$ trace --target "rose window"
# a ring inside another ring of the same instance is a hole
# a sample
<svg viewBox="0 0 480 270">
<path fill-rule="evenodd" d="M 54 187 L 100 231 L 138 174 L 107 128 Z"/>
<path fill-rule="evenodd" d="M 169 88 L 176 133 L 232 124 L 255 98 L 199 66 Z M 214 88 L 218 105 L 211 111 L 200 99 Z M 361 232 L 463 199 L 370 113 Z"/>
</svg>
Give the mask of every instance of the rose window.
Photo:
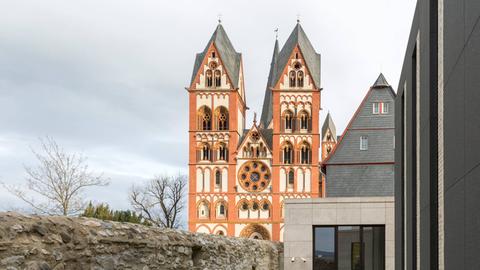
<svg viewBox="0 0 480 270">
<path fill-rule="evenodd" d="M 252 192 L 259 192 L 264 190 L 269 185 L 271 177 L 270 171 L 266 164 L 262 162 L 258 161 L 251 161 L 242 165 L 242 167 L 240 168 L 238 177 L 240 185 L 246 190 Z"/>
</svg>

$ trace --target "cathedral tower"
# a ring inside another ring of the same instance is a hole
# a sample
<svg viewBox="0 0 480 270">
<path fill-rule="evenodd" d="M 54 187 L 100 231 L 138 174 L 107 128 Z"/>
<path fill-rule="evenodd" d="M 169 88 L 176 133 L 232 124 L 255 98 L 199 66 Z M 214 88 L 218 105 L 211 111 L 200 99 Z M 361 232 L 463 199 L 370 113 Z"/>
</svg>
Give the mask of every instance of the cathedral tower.
<svg viewBox="0 0 480 270">
<path fill-rule="evenodd" d="M 189 96 L 190 121 L 189 140 L 190 145 L 189 168 L 189 227 L 190 231 L 283 241 L 283 201 L 288 198 L 305 198 L 321 196 L 319 185 L 319 155 L 320 145 L 319 122 L 320 100 L 320 55 L 316 53 L 301 26 L 297 24 L 281 51 L 277 40 L 274 46 L 261 117 L 258 123 L 255 115 L 253 124 L 245 127 L 245 116 L 246 106 L 241 55 L 235 51 L 222 26 L 219 24 L 203 52 L 197 55 L 190 86 L 188 90 Z"/>
<path fill-rule="evenodd" d="M 236 148 L 245 126 L 245 115 L 246 107 L 241 54 L 236 52 L 222 25 L 219 23 L 203 52 L 197 54 L 190 85 L 187 89 L 189 96 L 189 230 L 198 232 L 213 233 L 224 235 L 234 235 L 234 229 L 233 224 L 227 222 L 235 213 L 235 202 L 234 198 L 236 174 L 235 157 Z"/>
<path fill-rule="evenodd" d="M 334 148 L 337 142 L 336 128 L 331 116 L 330 113 L 328 113 L 322 127 L 322 161 L 325 160 L 332 151 Z"/>
</svg>

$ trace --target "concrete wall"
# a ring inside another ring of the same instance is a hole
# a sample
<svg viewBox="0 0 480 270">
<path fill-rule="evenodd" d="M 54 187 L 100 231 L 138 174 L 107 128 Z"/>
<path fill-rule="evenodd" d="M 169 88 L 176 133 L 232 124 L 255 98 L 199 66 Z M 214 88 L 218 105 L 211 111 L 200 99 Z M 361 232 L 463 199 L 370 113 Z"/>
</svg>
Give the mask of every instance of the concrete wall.
<svg viewBox="0 0 480 270">
<path fill-rule="evenodd" d="M 303 199 L 286 200 L 285 207 L 284 264 L 284 269 L 305 269 L 312 270 L 313 234 L 313 225 L 385 225 L 385 234 L 386 266 L 386 270 L 394 270 L 394 201 L 393 197 L 355 197 L 353 198 L 325 198 Z M 291 257 L 295 257 L 295 262 L 291 262 Z M 301 258 L 306 259 L 305 263 Z"/>
<path fill-rule="evenodd" d="M 184 231 L 161 229 L 126 223 L 106 222 L 94 219 L 79 218 L 24 216 L 12 213 L 0 213 L 0 269 L 15 270 L 19 269 L 38 270 L 77 270 L 90 269 L 94 270 L 133 269 L 143 270 L 158 269 L 210 269 L 267 270 L 282 269 L 283 263 L 282 244 L 267 241 L 228 237 L 205 234 L 196 234 Z"/>
</svg>

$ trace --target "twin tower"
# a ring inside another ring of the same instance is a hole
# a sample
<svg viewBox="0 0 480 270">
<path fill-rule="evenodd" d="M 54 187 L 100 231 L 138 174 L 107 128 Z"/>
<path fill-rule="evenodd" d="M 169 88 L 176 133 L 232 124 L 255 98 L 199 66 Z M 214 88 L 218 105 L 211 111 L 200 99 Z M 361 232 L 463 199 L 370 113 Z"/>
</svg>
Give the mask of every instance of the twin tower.
<svg viewBox="0 0 480 270">
<path fill-rule="evenodd" d="M 275 43 L 265 94 L 261 118 L 247 127 L 245 122 L 247 106 L 245 96 L 243 64 L 241 53 L 236 52 L 222 25 L 218 25 L 203 52 L 197 54 L 188 91 L 189 99 L 189 206 L 188 225 L 190 231 L 214 234 L 283 241 L 283 207 L 285 199 L 296 198 L 322 197 L 322 177 L 319 168 L 321 146 L 319 124 L 319 115 L 321 107 L 321 57 L 314 49 L 301 26 L 298 22 L 282 49 Z M 321 132 L 330 133 L 335 130 L 326 125 Z M 331 150 L 332 142 L 324 143 Z M 329 137 L 336 139 L 335 135 Z"/>
</svg>

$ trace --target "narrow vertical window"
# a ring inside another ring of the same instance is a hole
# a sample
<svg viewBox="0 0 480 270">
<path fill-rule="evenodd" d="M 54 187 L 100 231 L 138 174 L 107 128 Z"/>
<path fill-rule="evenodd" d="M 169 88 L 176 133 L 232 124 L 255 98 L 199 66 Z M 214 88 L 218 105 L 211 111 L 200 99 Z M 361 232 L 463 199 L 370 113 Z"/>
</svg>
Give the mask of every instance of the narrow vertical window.
<svg viewBox="0 0 480 270">
<path fill-rule="evenodd" d="M 213 85 L 213 75 L 211 70 L 207 70 L 206 73 L 206 86 L 208 87 L 212 87 Z"/>
<path fill-rule="evenodd" d="M 214 74 L 215 76 L 215 87 L 221 87 L 221 74 L 220 70 L 216 70 Z"/>
<path fill-rule="evenodd" d="M 368 150 L 368 137 L 366 136 L 361 136 L 360 139 L 360 150 Z"/>
<path fill-rule="evenodd" d="M 296 87 L 296 72 L 294 71 L 290 71 L 289 76 L 289 83 L 290 87 Z"/>
<path fill-rule="evenodd" d="M 292 170 L 290 170 L 288 174 L 288 184 L 287 188 L 289 189 L 293 189 L 294 185 L 294 171 Z"/>
<path fill-rule="evenodd" d="M 378 102 L 374 102 L 376 103 L 373 103 L 373 114 L 379 114 L 380 112 L 380 104 Z"/>
<path fill-rule="evenodd" d="M 297 83 L 298 87 L 303 87 L 304 85 L 304 75 L 303 71 L 298 71 L 297 76 Z"/>
<path fill-rule="evenodd" d="M 382 103 L 382 114 L 388 114 L 389 112 L 389 103 Z"/>
<path fill-rule="evenodd" d="M 222 176 L 220 170 L 217 170 L 215 174 L 215 188 L 220 189 L 221 189 L 222 183 Z"/>
</svg>

